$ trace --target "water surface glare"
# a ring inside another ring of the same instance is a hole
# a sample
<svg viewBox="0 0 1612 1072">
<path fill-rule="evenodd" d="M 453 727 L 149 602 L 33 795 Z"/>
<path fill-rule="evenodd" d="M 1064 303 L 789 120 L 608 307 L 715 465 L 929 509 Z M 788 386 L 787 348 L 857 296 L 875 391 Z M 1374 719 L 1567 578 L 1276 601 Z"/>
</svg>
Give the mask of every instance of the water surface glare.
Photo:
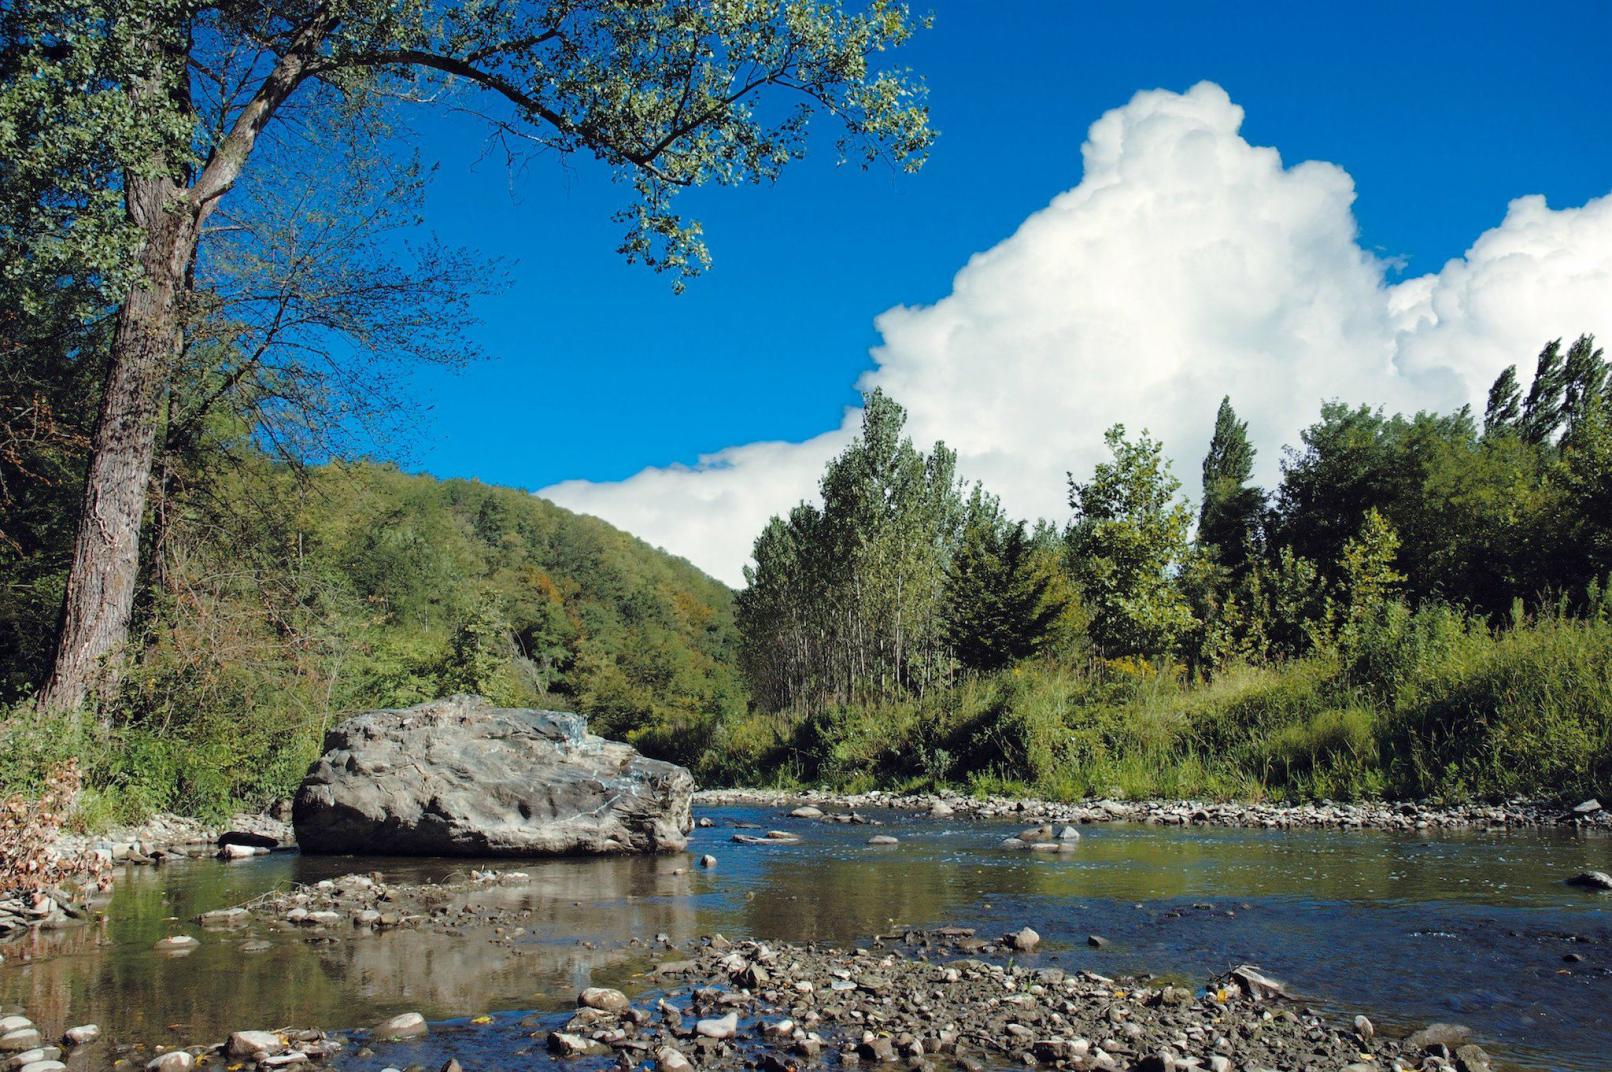
<svg viewBox="0 0 1612 1072">
<path fill-rule="evenodd" d="M 994 848 L 1014 825 L 881 814 L 882 831 L 900 836 L 899 847 L 867 847 L 873 828 L 785 819 L 769 808 L 703 809 L 716 826 L 695 831 L 688 855 L 647 858 L 503 862 L 491 866 L 528 873 L 529 882 L 491 887 L 472 896 L 531 912 L 514 941 L 477 926 L 458 936 L 408 930 L 358 937 L 340 927 L 334 943 L 259 925 L 232 931 L 205 931 L 193 921 L 203 911 L 241 903 L 270 889 L 356 871 L 381 871 L 388 881 L 438 881 L 466 875 L 468 861 L 320 858 L 286 854 L 229 864 L 200 861 L 123 872 L 104 923 L 36 936 L 1 948 L 0 1003 L 23 1006 L 52 1035 L 75 1023 L 98 1022 L 111 1040 L 175 1045 L 215 1041 L 232 1029 L 284 1026 L 362 1027 L 398 1011 L 417 1010 L 433 1020 L 459 1020 L 498 1010 L 563 1011 L 590 982 L 643 992 L 651 964 L 676 956 L 651 948 L 658 933 L 678 943 L 706 934 L 857 943 L 907 927 L 970 926 L 989 937 L 1029 924 L 1044 936 L 1033 963 L 1104 972 L 1155 972 L 1194 984 L 1241 962 L 1255 962 L 1319 1005 L 1365 1013 L 1392 1031 L 1442 1019 L 1462 1022 L 1516 1067 L 1577 1071 L 1612 1067 L 1612 898 L 1566 887 L 1562 879 L 1584 870 L 1612 870 L 1612 838 L 1561 831 L 1409 835 L 1364 831 L 1088 826 L 1077 852 L 1048 857 Z M 456 1053 L 471 1071 L 512 1065 L 534 1027 L 502 1015 L 483 1028 L 460 1024 L 424 1043 L 384 1047 L 373 1059 L 339 1058 L 336 1064 L 357 1070 Z M 797 845 L 745 846 L 729 842 L 737 822 L 793 830 L 804 839 Z M 170 932 L 195 934 L 202 945 L 184 957 L 163 957 L 151 945 Z M 712 872 L 692 867 L 693 857 L 709 851 L 719 860 Z M 1093 933 L 1109 940 L 1100 950 L 1086 943 Z M 546 1061 L 539 1048 L 519 1062 Z"/>
</svg>

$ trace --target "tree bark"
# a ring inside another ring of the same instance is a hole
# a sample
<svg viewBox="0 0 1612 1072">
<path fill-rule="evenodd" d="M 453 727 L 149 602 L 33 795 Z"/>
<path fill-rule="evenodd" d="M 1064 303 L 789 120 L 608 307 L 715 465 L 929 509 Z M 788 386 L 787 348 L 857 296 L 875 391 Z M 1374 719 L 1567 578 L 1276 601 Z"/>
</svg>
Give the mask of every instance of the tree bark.
<svg viewBox="0 0 1612 1072">
<path fill-rule="evenodd" d="M 141 257 L 141 278 L 119 310 L 106 382 L 92 444 L 53 668 L 38 700 L 41 711 L 51 714 L 79 708 L 90 698 L 108 695 L 120 679 L 138 573 L 141 527 L 153 465 L 162 403 L 181 343 L 183 281 L 196 246 L 196 215 L 182 201 L 184 191 L 170 179 L 132 179 L 126 193 L 129 214 L 148 236 Z"/>
</svg>

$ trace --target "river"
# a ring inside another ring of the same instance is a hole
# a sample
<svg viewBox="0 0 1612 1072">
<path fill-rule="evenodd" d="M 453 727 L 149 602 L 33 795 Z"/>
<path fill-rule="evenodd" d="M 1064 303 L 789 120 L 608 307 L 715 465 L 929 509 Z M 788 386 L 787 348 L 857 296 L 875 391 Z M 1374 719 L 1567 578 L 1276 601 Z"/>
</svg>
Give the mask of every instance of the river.
<svg viewBox="0 0 1612 1072">
<path fill-rule="evenodd" d="M 477 895 L 514 902 L 531 913 L 520 936 L 470 926 L 461 937 L 407 930 L 329 940 L 276 929 L 203 930 L 194 917 L 281 888 L 353 871 L 380 871 L 390 882 L 441 880 L 466 874 L 468 862 L 273 856 L 232 863 L 188 862 L 124 871 L 101 924 L 40 934 L 0 948 L 0 1004 L 22 1006 L 49 1034 L 78 1023 L 98 1022 L 110 1040 L 178 1045 L 216 1040 L 233 1029 L 282 1026 L 361 1027 L 406 1009 L 454 1024 L 431 1040 L 372 1058 L 338 1057 L 336 1065 L 357 1070 L 454 1052 L 475 1072 L 467 1051 L 498 1067 L 530 1045 L 528 1012 L 560 1016 L 584 984 L 645 991 L 660 935 L 676 944 L 707 934 L 852 943 L 905 927 L 970 926 L 989 936 L 1030 924 L 1044 937 L 1034 962 L 1107 974 L 1149 972 L 1196 986 L 1238 963 L 1254 962 L 1317 1006 L 1367 1014 L 1388 1032 L 1439 1020 L 1462 1022 L 1510 1068 L 1577 1070 L 1612 1068 L 1612 898 L 1567 887 L 1562 879 L 1583 870 L 1612 870 L 1612 838 L 1560 830 L 1411 835 L 1364 831 L 1090 826 L 1073 854 L 1043 855 L 998 850 L 1007 824 L 877 814 L 899 846 L 869 847 L 870 827 L 780 818 L 774 809 L 702 809 L 715 825 L 695 831 L 689 855 L 495 864 L 530 877 Z M 739 823 L 796 831 L 798 845 L 744 846 L 729 841 Z M 173 932 L 196 935 L 202 943 L 186 957 L 160 955 L 152 943 Z M 708 851 L 719 860 L 709 872 L 691 866 L 692 856 Z M 471 1032 L 472 1017 L 500 1014 Z"/>
</svg>

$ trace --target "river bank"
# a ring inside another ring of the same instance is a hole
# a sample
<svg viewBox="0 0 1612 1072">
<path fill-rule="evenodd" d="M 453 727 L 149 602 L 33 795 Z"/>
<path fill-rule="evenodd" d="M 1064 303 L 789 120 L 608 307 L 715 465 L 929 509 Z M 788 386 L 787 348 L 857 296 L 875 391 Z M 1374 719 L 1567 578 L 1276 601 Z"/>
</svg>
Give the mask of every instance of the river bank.
<svg viewBox="0 0 1612 1072">
<path fill-rule="evenodd" d="M 839 814 L 824 817 L 843 822 L 846 815 L 879 809 L 926 814 L 939 818 L 1002 819 L 1081 824 L 1136 823 L 1151 825 L 1274 828 L 1346 828 L 1397 831 L 1561 827 L 1612 832 L 1612 813 L 1594 798 L 1569 808 L 1546 802 L 1513 801 L 1502 804 L 1479 803 L 1444 805 L 1421 802 L 1329 802 L 1289 805 L 1284 804 L 1162 800 L 1134 801 L 1106 799 L 1066 802 L 1000 796 L 976 797 L 948 794 L 904 794 L 876 790 L 860 793 L 840 793 L 826 790 L 708 789 L 695 793 L 696 806 L 752 806 L 784 809 L 810 807 Z"/>
<path fill-rule="evenodd" d="M 529 1014 L 509 1043 L 509 1058 L 529 1056 L 533 1039 L 564 1066 L 638 1068 L 650 1063 L 660 1072 L 750 1068 L 783 1072 L 830 1057 L 843 1066 L 901 1064 L 966 1072 L 1009 1067 L 1145 1072 L 1302 1070 L 1356 1072 L 1421 1069 L 1490 1072 L 1490 1058 L 1462 1027 L 1435 1023 L 1403 1040 L 1383 1038 L 1363 1014 L 1347 1023 L 1311 1008 L 1255 968 L 1241 967 L 1192 990 L 1146 977 L 1115 977 L 1026 964 L 1040 939 L 1029 927 L 998 937 L 978 937 L 968 928 L 948 928 L 874 937 L 855 948 L 821 948 L 813 944 L 731 941 L 716 933 L 677 948 L 666 942 L 635 993 L 592 985 L 580 991 L 571 1014 Z M 401 1013 L 365 1029 L 339 1031 L 243 1024 L 222 1038 L 175 1043 L 123 1040 L 99 1047 L 100 1028 L 88 1024 L 69 1031 L 61 1046 L 81 1049 L 83 1063 L 146 1068 L 151 1072 L 187 1072 L 214 1057 L 267 1070 L 315 1064 L 346 1054 L 419 1067 L 411 1046 L 434 1031 L 419 1013 Z M 18 1072 L 63 1072 L 62 1051 L 20 1013 L 0 1041 Z M 405 900 L 434 894 L 404 888 L 395 891 Z M 452 1026 L 435 1048 L 454 1049 Z M 462 1067 L 453 1056 L 444 1071 Z M 476 1056 L 491 1056 L 484 1042 Z"/>
</svg>

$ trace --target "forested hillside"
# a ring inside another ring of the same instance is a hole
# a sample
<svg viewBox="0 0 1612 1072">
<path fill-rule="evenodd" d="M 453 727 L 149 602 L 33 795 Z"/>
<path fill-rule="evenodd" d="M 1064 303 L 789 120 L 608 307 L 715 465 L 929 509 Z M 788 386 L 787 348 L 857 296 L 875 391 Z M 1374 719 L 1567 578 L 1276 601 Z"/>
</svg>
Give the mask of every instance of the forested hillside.
<svg viewBox="0 0 1612 1072">
<path fill-rule="evenodd" d="M 718 722 L 743 710 L 730 591 L 691 566 L 593 518 L 576 515 L 519 490 L 413 476 L 380 464 L 334 465 L 298 472 L 250 452 L 211 473 L 205 494 L 182 492 L 167 500 L 139 605 L 132 665 L 117 698 L 93 716 L 34 725 L 31 710 L 13 719 L 10 781 L 25 782 L 37 765 L 70 752 L 83 757 L 105 808 L 133 813 L 160 807 L 206 812 L 283 795 L 301 778 L 331 717 L 344 710 L 410 704 L 455 692 L 479 692 L 501 703 L 543 705 L 585 711 L 595 731 L 634 740 L 655 753 L 692 762 Z M 56 513 L 39 505 L 9 515 L 39 522 L 12 528 L 1 551 L 0 662 L 11 698 L 20 699 L 36 684 L 48 661 L 66 555 Z"/>
</svg>

